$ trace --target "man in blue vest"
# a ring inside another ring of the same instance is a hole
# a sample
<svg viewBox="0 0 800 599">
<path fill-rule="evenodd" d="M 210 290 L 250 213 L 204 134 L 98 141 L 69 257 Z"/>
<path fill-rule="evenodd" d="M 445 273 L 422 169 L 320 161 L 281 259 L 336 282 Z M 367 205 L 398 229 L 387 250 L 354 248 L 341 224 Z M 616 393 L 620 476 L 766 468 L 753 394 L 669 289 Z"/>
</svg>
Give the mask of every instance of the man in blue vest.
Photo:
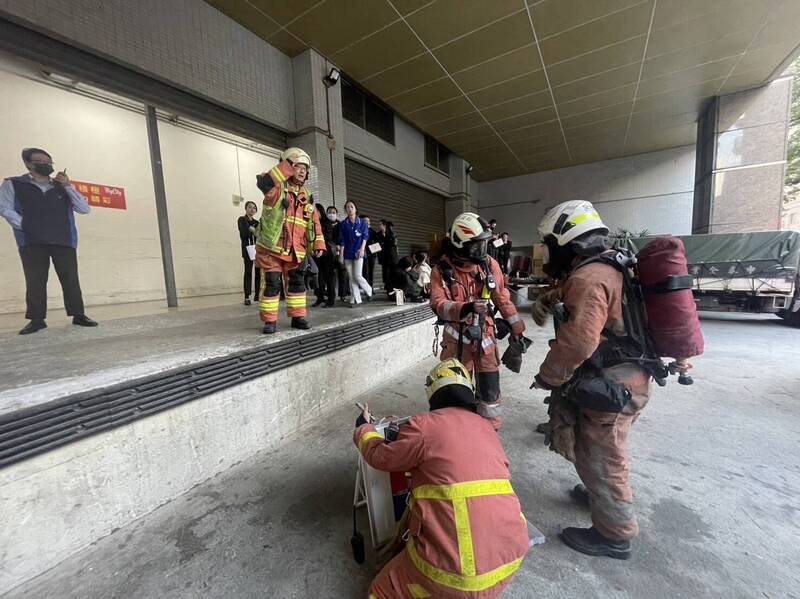
<svg viewBox="0 0 800 599">
<path fill-rule="evenodd" d="M 90 327 L 97 326 L 96 322 L 86 316 L 79 282 L 76 249 L 78 237 L 73 213 L 86 214 L 91 210 L 87 200 L 71 184 L 64 170 L 51 177 L 54 170 L 50 154 L 38 148 L 27 148 L 22 151 L 22 159 L 29 172 L 21 176 L 6 178 L 0 186 L 0 213 L 12 227 L 18 247 L 26 282 L 26 318 L 31 321 L 19 333 L 30 334 L 46 328 L 47 283 L 51 259 L 61 284 L 67 315 L 73 317 L 73 324 Z"/>
</svg>

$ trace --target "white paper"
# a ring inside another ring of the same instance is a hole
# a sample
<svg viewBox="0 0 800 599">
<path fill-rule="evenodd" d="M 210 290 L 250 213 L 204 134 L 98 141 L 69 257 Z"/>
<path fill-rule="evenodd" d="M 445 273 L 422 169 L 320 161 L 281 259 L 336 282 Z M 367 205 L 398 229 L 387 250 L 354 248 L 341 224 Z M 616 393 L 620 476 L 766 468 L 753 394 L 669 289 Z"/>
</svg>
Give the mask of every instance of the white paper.
<svg viewBox="0 0 800 599">
<path fill-rule="evenodd" d="M 381 248 L 380 243 L 374 243 L 370 245 L 368 247 L 369 251 L 374 254 L 380 252 Z"/>
<path fill-rule="evenodd" d="M 246 248 L 247 253 L 251 261 L 254 261 L 256 257 L 256 246 L 254 245 L 247 245 Z"/>
<path fill-rule="evenodd" d="M 497 248 L 501 247 L 505 242 L 501 239 L 503 238 L 499 238 L 493 241 L 493 246 Z"/>
</svg>

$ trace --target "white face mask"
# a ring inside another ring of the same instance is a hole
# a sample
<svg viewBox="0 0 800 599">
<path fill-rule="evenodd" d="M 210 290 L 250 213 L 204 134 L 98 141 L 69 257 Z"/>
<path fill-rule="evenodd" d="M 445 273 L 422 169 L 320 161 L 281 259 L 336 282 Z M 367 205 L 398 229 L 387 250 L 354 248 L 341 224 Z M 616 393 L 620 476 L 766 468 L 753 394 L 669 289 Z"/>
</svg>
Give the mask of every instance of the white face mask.
<svg viewBox="0 0 800 599">
<path fill-rule="evenodd" d="M 337 216 L 339 216 L 335 213 L 328 213 L 327 216 L 330 221 L 334 222 L 337 220 Z"/>
</svg>

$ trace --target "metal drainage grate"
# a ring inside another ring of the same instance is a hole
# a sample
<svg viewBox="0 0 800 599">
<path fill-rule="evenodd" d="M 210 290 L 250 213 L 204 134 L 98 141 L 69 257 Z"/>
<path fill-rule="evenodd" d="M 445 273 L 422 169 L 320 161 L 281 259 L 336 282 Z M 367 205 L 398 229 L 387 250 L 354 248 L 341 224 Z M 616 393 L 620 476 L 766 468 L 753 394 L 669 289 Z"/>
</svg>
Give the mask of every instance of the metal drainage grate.
<svg viewBox="0 0 800 599">
<path fill-rule="evenodd" d="M 427 304 L 398 313 L 393 313 L 282 341 L 254 350 L 244 350 L 225 357 L 212 359 L 189 366 L 62 398 L 47 404 L 0 417 L 0 468 L 37 454 L 165 410 L 322 355 L 431 318 L 433 314 Z"/>
</svg>

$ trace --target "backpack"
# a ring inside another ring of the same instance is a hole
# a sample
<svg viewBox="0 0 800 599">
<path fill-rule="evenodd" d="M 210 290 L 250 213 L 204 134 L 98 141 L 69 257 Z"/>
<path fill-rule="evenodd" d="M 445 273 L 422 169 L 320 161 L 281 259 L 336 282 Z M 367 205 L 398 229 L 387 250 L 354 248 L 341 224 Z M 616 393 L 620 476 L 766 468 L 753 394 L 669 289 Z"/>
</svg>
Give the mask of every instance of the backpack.
<svg viewBox="0 0 800 599">
<path fill-rule="evenodd" d="M 623 319 L 627 335 L 621 338 L 606 330 L 602 333 L 608 340 L 599 357 L 603 368 L 624 362 L 635 363 L 650 373 L 660 386 L 665 385 L 668 374 L 679 374 L 679 383 L 689 385 L 693 382 L 687 372 L 690 367 L 688 358 L 702 354 L 704 349 L 704 341 L 692 292 L 693 278 L 688 273 L 684 244 L 674 236 L 660 236 L 650 242 L 636 255 L 625 249 L 618 248 L 582 262 L 577 268 L 596 262 L 606 263 L 623 274 Z M 674 357 L 674 362 L 665 365 L 663 357 Z"/>
</svg>

